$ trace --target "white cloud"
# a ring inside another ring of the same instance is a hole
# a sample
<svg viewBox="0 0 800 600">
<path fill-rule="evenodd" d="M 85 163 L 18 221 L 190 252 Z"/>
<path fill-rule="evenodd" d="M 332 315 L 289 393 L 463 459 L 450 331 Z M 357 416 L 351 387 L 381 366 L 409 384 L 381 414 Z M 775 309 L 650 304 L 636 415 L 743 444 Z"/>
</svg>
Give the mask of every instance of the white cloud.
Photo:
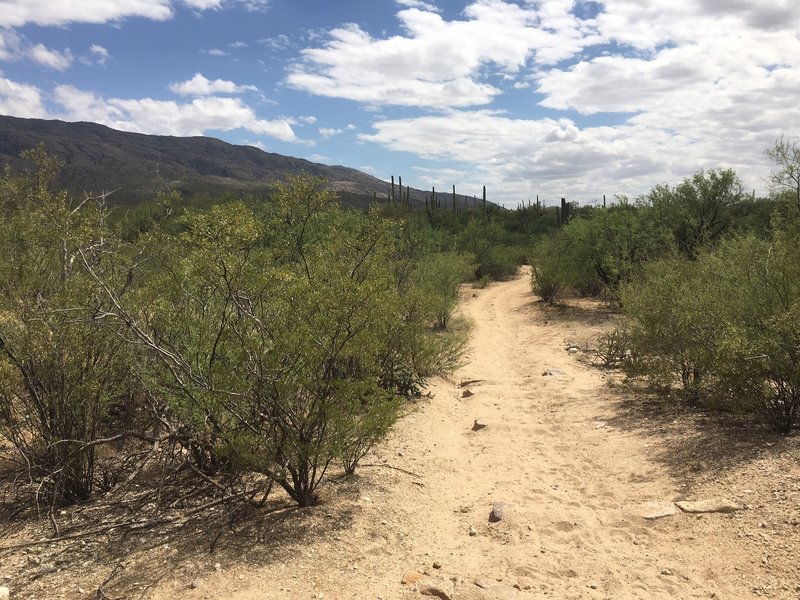
<svg viewBox="0 0 800 600">
<path fill-rule="evenodd" d="M 207 54 L 219 57 L 225 56 L 229 56 L 231 54 L 230 53 L 221 49 L 216 48 L 207 50 Z"/>
<path fill-rule="evenodd" d="M 571 13 L 572 2 L 543 3 L 541 8 L 526 7 L 502 0 L 476 0 L 464 9 L 464 19 L 448 21 L 429 8 L 406 8 L 397 14 L 405 34 L 377 40 L 353 23 L 330 30 L 325 46 L 303 50 L 303 61 L 291 66 L 287 81 L 290 86 L 319 95 L 351 99 L 365 103 L 446 108 L 489 104 L 502 91 L 487 81 L 487 76 L 505 73 L 511 80 L 534 59 L 538 64 L 549 65 L 571 57 L 600 38 L 593 34 L 592 23 L 579 19 Z"/>
<path fill-rule="evenodd" d="M 291 119 L 284 118 L 273 120 L 259 119 L 251 108 L 235 98 L 203 97 L 184 103 L 147 98 L 135 99 L 105 98 L 94 93 L 81 90 L 69 85 L 60 85 L 55 88 L 54 96 L 63 111 L 60 117 L 70 121 L 83 120 L 101 123 L 116 129 L 150 134 L 184 136 L 202 135 L 208 131 L 225 131 L 239 129 L 289 142 L 298 141 L 293 131 Z"/>
<path fill-rule="evenodd" d="M 37 87 L 23 83 L 16 82 L 2 77 L 0 77 L 0 114 L 9 115 L 26 118 L 46 118 L 48 115 L 47 111 L 43 104 L 41 91 Z"/>
<path fill-rule="evenodd" d="M 178 4 L 177 0 L 0 0 L 0 27 L 20 27 L 30 23 L 45 26 L 59 26 L 71 23 L 106 23 L 136 17 L 159 21 L 171 19 Z M 227 7 L 239 6 L 249 11 L 265 11 L 269 5 L 269 0 L 183 0 L 179 3 L 189 8 L 200 11 L 221 9 Z"/>
<path fill-rule="evenodd" d="M 345 130 L 336 128 L 319 128 L 319 132 L 322 138 L 327 139 L 342 133 Z"/>
<path fill-rule="evenodd" d="M 263 38 L 258 41 L 267 48 L 274 51 L 281 51 L 291 46 L 291 41 L 287 35 L 283 34 L 280 34 L 274 37 Z"/>
<path fill-rule="evenodd" d="M 614 127 L 603 126 L 580 128 L 570 119 L 514 119 L 500 113 L 485 111 L 451 111 L 446 114 L 375 122 L 375 133 L 358 135 L 361 141 L 375 143 L 392 150 L 412 152 L 423 158 L 443 165 L 452 162 L 467 166 L 464 179 L 449 181 L 430 173 L 428 180 L 439 184 L 460 183 L 468 194 L 486 184 L 496 200 L 514 203 L 537 193 L 554 199 L 563 196 L 584 201 L 607 194 L 624 193 L 634 196 L 645 192 L 657 182 L 677 181 L 699 169 L 726 166 L 734 167 L 751 187 L 760 187 L 760 178 L 769 169 L 762 152 L 770 143 L 770 134 L 735 144 L 733 152 L 726 147 L 729 141 L 711 137 L 699 141 L 690 135 L 672 132 L 644 124 L 630 123 Z"/>
<path fill-rule="evenodd" d="M 108 50 L 104 47 L 98 44 L 92 44 L 90 48 L 90 53 L 94 56 L 97 63 L 101 65 L 104 65 L 110 57 Z"/>
<path fill-rule="evenodd" d="M 166 20 L 172 17 L 171 1 L 167 0 L 57 0 L 0 0 L 0 27 L 19 27 L 29 23 L 48 26 L 80 22 L 87 23 L 104 23 L 131 17 L 140 17 L 156 20 Z"/>
<path fill-rule="evenodd" d="M 221 8 L 222 4 L 222 0 L 183 0 L 184 4 L 191 8 L 198 10 L 206 10 L 217 9 Z"/>
<path fill-rule="evenodd" d="M 0 60 L 5 61 L 10 61 L 18 59 L 21 53 L 22 41 L 21 37 L 15 32 L 12 30 L 4 30 L 0 29 Z"/>
<path fill-rule="evenodd" d="M 395 0 L 398 5 L 407 8 L 416 8 L 427 11 L 432 12 L 441 12 L 436 5 L 432 3 L 425 2 L 421 0 Z"/>
<path fill-rule="evenodd" d="M 67 69 L 72 64 L 73 58 L 69 48 L 62 52 L 45 47 L 43 44 L 37 44 L 29 49 L 28 53 L 31 59 L 44 66 L 52 69 L 62 71 Z"/>
<path fill-rule="evenodd" d="M 248 46 L 245 42 L 240 41 L 236 41 L 228 44 L 228 47 L 235 48 L 244 48 Z"/>
<path fill-rule="evenodd" d="M 231 81 L 218 79 L 211 81 L 198 72 L 192 79 L 182 82 L 177 82 L 169 84 L 169 89 L 175 93 L 184 96 L 207 96 L 219 93 L 226 94 L 236 94 L 248 91 L 258 91 L 258 87 L 251 85 L 238 85 Z"/>
</svg>

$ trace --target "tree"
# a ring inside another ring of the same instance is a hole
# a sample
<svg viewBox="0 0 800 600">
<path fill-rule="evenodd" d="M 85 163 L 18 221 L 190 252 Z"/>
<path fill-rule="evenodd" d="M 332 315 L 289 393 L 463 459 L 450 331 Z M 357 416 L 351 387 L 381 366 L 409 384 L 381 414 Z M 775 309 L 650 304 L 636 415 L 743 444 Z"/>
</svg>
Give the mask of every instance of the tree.
<svg viewBox="0 0 800 600">
<path fill-rule="evenodd" d="M 663 225 L 671 230 L 680 251 L 690 260 L 695 259 L 703 248 L 714 244 L 730 229 L 738 207 L 745 197 L 740 180 L 732 169 L 713 170 L 699 171 L 673 188 L 666 185 L 660 185 L 653 188 L 646 198 L 656 211 Z"/>
<path fill-rule="evenodd" d="M 771 192 L 776 193 L 786 192 L 795 202 L 797 207 L 800 208 L 800 140 L 793 138 L 786 139 L 782 134 L 776 141 L 773 147 L 766 150 L 766 154 L 776 165 L 778 170 L 770 174 L 769 181 Z"/>
</svg>

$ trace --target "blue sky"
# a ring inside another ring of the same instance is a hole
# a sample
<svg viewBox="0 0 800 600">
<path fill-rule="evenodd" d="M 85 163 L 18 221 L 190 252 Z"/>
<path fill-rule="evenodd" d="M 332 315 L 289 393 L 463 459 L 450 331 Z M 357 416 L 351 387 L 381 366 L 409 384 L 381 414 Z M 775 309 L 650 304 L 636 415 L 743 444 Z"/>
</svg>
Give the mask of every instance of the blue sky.
<svg viewBox="0 0 800 600">
<path fill-rule="evenodd" d="M 701 168 L 733 167 L 748 188 L 764 194 L 771 165 L 763 153 L 779 135 L 800 136 L 800 4 L 794 0 L 626 0 L 533 2 L 521 0 L 351 0 L 342 2 L 289 0 L 0 0 L 0 115 L 100 122 L 121 130 L 168 135 L 208 135 L 314 161 L 355 167 L 385 179 L 397 174 L 414 187 L 449 189 L 454 182 L 464 194 L 478 193 L 487 184 L 490 199 L 512 205 L 537 196 L 552 203 L 562 196 L 587 203 L 616 194 L 635 196 L 662 182 L 674 183 Z"/>
</svg>

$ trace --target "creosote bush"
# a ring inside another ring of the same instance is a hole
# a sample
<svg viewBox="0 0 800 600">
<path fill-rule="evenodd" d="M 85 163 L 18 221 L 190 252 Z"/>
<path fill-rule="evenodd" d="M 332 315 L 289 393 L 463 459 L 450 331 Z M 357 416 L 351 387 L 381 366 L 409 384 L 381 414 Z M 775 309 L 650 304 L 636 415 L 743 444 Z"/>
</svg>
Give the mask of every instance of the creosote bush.
<svg viewBox="0 0 800 600">
<path fill-rule="evenodd" d="M 0 231 L 0 434 L 15 446 L 31 480 L 36 481 L 50 503 L 83 501 L 91 496 L 98 478 L 95 466 L 99 449 L 114 440 L 140 439 L 172 447 L 173 470 L 195 472 L 206 481 L 232 481 L 249 472 L 279 486 L 301 506 L 319 502 L 319 487 L 331 463 L 338 462 L 351 474 L 369 449 L 384 437 L 401 413 L 405 399 L 418 395 L 426 377 L 456 364 L 464 338 L 457 332 L 434 332 L 447 326 L 459 285 L 472 268 L 468 256 L 420 251 L 399 222 L 382 217 L 376 209 L 365 213 L 343 210 L 319 180 L 298 176 L 277 187 L 268 206 L 252 207 L 233 200 L 204 209 L 182 209 L 175 194 L 164 196 L 146 227 L 111 229 L 102 202 L 74 203 L 51 187 L 58 166 L 40 149 L 31 155 L 39 169 L 21 177 L 7 173 L 0 183 L 0 207 L 5 215 Z M 154 419 L 115 419 L 118 408 L 146 396 Z"/>
</svg>

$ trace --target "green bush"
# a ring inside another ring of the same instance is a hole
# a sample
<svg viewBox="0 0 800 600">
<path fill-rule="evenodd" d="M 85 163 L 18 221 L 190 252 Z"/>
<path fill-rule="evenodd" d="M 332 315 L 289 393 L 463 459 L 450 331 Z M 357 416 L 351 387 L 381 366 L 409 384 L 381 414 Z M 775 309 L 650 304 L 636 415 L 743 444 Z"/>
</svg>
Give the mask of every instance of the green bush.
<svg viewBox="0 0 800 600">
<path fill-rule="evenodd" d="M 452 252 L 438 252 L 422 257 L 418 263 L 415 272 L 415 285 L 426 296 L 425 303 L 431 312 L 436 328 L 441 329 L 446 329 L 452 313 L 458 303 L 458 291 L 460 286 L 474 271 L 475 267 L 471 257 L 463 254 Z"/>
</svg>

